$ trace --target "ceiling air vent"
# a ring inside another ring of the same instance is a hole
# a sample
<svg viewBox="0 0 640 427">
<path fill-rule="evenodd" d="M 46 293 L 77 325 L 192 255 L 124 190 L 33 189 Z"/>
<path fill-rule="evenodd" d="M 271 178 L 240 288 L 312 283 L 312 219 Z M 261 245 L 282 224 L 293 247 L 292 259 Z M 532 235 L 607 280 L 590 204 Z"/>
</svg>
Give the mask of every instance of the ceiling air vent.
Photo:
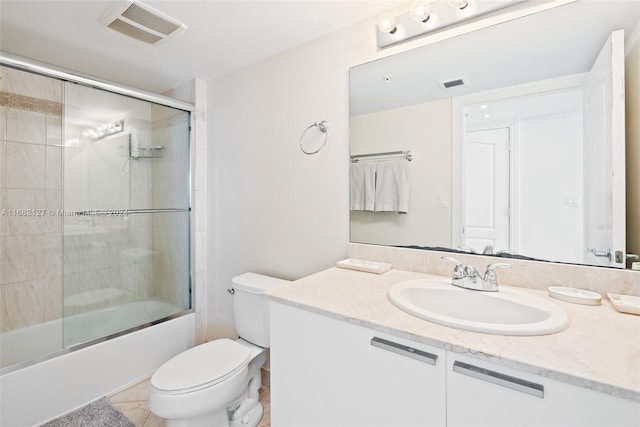
<svg viewBox="0 0 640 427">
<path fill-rule="evenodd" d="M 441 85 L 446 89 L 447 89 L 459 86 L 467 85 L 468 83 L 467 78 L 465 77 L 461 77 L 453 79 L 441 82 Z"/>
<path fill-rule="evenodd" d="M 119 2 L 115 4 L 104 13 L 99 19 L 102 24 L 116 31 L 140 41 L 151 44 L 157 44 L 185 30 L 187 26 L 163 13 L 144 4 L 138 1 Z"/>
</svg>

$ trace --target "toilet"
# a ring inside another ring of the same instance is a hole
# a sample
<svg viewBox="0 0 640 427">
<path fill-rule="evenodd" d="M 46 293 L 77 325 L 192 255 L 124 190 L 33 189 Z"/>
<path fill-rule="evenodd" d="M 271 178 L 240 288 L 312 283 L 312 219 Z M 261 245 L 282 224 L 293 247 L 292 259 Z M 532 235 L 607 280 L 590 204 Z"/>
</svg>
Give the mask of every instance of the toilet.
<svg viewBox="0 0 640 427">
<path fill-rule="evenodd" d="M 166 427 L 246 427 L 255 427 L 262 417 L 263 409 L 259 401 L 258 390 L 261 384 L 261 368 L 266 359 L 266 349 L 270 344 L 268 299 L 262 294 L 267 290 L 289 283 L 289 281 L 252 273 L 245 273 L 233 278 L 230 291 L 233 295 L 234 318 L 240 338 L 236 340 L 220 339 L 194 347 L 172 358 L 159 368 L 151 377 L 148 402 L 150 411 L 166 420 Z"/>
</svg>

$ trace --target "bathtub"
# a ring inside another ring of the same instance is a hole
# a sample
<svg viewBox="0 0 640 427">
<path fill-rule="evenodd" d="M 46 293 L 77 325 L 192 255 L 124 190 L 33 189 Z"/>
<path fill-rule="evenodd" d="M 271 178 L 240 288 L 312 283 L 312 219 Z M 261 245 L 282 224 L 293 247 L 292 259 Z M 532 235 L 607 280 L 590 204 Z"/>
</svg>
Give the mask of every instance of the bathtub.
<svg viewBox="0 0 640 427">
<path fill-rule="evenodd" d="M 149 376 L 161 365 L 171 357 L 193 346 L 195 341 L 195 314 L 188 312 L 178 315 L 180 309 L 164 302 L 151 300 L 134 302 L 67 317 L 64 322 L 60 319 L 0 334 L 0 355 L 4 367 L 20 361 L 37 358 L 55 352 L 61 353 L 42 362 L 4 373 L 0 377 L 0 426 L 31 426 L 43 423 L 109 394 L 128 387 Z M 174 315 L 178 317 L 118 336 L 133 324 L 138 325 L 147 324 Z M 112 334 L 113 338 L 86 345 L 90 340 Z M 67 348 L 61 351 L 63 340 Z"/>
<path fill-rule="evenodd" d="M 19 362 L 33 359 L 59 351 L 63 348 L 62 342 L 65 348 L 126 330 L 134 326 L 146 324 L 173 315 L 183 309 L 161 301 L 149 300 L 123 304 L 67 317 L 66 320 L 58 319 L 11 331 L 0 334 L 0 368 L 5 368 Z"/>
</svg>

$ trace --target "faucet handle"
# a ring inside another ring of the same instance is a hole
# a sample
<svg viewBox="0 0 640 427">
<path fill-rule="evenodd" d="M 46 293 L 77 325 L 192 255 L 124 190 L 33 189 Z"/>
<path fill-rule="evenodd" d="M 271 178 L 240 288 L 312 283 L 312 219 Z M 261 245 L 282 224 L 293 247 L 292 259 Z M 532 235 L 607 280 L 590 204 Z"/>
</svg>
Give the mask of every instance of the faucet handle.
<svg viewBox="0 0 640 427">
<path fill-rule="evenodd" d="M 451 262 L 452 262 L 456 264 L 454 268 L 454 279 L 459 279 L 464 277 L 464 271 L 462 263 L 456 259 L 451 257 L 443 256 L 440 258 L 446 261 Z"/>
<path fill-rule="evenodd" d="M 507 263 L 502 263 L 498 262 L 500 263 L 494 263 L 487 265 L 486 271 L 484 276 L 484 280 L 489 283 L 495 285 L 497 285 L 497 276 L 495 272 L 495 268 L 507 268 L 511 266 L 511 264 Z"/>
</svg>

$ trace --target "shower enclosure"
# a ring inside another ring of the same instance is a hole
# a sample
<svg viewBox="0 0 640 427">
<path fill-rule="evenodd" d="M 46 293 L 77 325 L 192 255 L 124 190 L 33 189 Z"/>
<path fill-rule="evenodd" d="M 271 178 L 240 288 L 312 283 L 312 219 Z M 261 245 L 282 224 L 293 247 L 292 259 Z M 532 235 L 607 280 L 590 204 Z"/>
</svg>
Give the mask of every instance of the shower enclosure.
<svg viewBox="0 0 640 427">
<path fill-rule="evenodd" d="M 0 243 L 0 361 L 3 374 L 161 322 L 191 312 L 190 211 L 190 109 L 159 97 L 157 102 L 103 89 L 90 84 L 2 65 L 0 69 Z"/>
</svg>

